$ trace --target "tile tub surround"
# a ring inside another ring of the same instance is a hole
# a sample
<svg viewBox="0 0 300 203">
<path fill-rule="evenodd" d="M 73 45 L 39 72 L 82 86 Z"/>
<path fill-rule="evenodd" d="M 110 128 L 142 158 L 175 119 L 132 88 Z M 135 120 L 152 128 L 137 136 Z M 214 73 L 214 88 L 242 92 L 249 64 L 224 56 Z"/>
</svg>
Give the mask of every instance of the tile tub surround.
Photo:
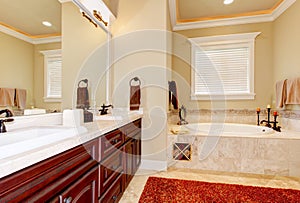
<svg viewBox="0 0 300 203">
<path fill-rule="evenodd" d="M 198 109 L 196 110 L 187 110 L 187 116 L 186 120 L 190 123 L 208 123 L 214 121 L 222 122 L 227 123 L 237 123 L 257 125 L 257 116 L 256 109 L 230 109 L 222 110 Z M 277 119 L 279 123 L 277 124 L 284 129 L 289 130 L 300 131 L 300 110 L 294 110 L 292 111 L 288 110 L 278 110 L 279 116 Z M 179 120 L 178 112 L 177 110 L 173 110 L 168 113 L 168 124 L 176 124 Z M 260 116 L 260 120 L 267 119 L 266 109 L 261 109 Z M 270 120 L 273 121 L 273 116 L 272 112 L 276 109 L 271 109 L 271 115 Z"/>
<path fill-rule="evenodd" d="M 203 150 L 203 147 L 206 143 L 207 136 L 193 135 L 178 135 L 168 134 L 168 165 L 177 168 L 197 169 L 218 171 L 235 172 L 257 174 L 274 175 L 300 177 L 300 139 L 277 137 L 273 136 L 272 138 L 265 137 L 233 137 L 227 136 L 216 138 L 218 141 L 216 145 L 211 147 L 212 150 L 210 154 L 206 155 Z M 192 150 L 191 161 L 178 161 L 173 159 L 173 144 L 178 142 L 191 144 L 193 150 Z"/>
</svg>

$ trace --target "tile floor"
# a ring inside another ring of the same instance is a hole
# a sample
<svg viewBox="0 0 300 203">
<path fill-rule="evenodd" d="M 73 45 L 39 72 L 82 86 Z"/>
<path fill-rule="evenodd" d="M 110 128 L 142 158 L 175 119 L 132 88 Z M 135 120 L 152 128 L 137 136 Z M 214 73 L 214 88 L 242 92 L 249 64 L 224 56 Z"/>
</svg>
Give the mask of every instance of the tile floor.
<svg viewBox="0 0 300 203">
<path fill-rule="evenodd" d="M 122 197 L 119 203 L 137 203 L 141 194 L 142 194 L 143 188 L 149 176 L 172 178 L 203 181 L 210 182 L 228 183 L 233 184 L 240 184 L 245 185 L 260 186 L 278 188 L 285 188 L 300 189 L 300 178 L 288 177 L 265 175 L 259 175 L 236 173 L 219 172 L 209 171 L 205 171 L 189 169 L 181 169 L 169 168 L 168 171 L 159 172 L 151 171 L 139 170 L 132 180 Z"/>
</svg>

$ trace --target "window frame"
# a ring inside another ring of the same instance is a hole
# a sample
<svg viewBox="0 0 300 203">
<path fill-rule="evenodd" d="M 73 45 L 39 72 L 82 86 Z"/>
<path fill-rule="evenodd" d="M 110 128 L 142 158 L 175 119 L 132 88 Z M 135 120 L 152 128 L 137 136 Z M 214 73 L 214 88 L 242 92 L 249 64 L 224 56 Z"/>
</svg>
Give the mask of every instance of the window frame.
<svg viewBox="0 0 300 203">
<path fill-rule="evenodd" d="M 254 100 L 255 96 L 254 87 L 254 73 L 255 51 L 255 39 L 261 32 L 255 32 L 249 33 L 236 34 L 213 36 L 204 37 L 188 38 L 191 43 L 191 86 L 191 99 L 194 100 L 250 100 Z M 196 50 L 203 47 L 216 47 L 221 46 L 219 47 L 225 46 L 238 48 L 239 44 L 241 47 L 245 47 L 249 48 L 249 55 L 248 78 L 249 92 L 245 93 L 223 94 L 196 94 L 195 89 L 195 77 L 196 71 L 193 69 L 196 68 Z"/>
<path fill-rule="evenodd" d="M 62 54 L 61 49 L 58 49 L 54 50 L 40 51 L 44 56 L 44 98 L 43 96 L 44 102 L 62 102 L 62 95 L 58 97 L 56 96 L 49 96 L 48 93 L 48 80 L 49 82 L 48 67 L 49 61 L 55 59 L 62 60 Z M 62 89 L 62 86 L 61 87 Z"/>
</svg>

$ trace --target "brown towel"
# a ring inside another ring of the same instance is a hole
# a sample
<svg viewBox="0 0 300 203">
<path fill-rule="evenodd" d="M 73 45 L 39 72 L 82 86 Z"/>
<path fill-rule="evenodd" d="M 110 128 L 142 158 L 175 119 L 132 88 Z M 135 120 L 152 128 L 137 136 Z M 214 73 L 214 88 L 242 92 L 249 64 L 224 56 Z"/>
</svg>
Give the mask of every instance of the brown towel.
<svg viewBox="0 0 300 203">
<path fill-rule="evenodd" d="M 14 100 L 15 106 L 16 106 L 20 109 L 25 109 L 26 107 L 26 89 L 15 89 L 15 102 Z"/>
<path fill-rule="evenodd" d="M 276 104 L 277 108 L 281 108 L 285 105 L 286 101 L 287 94 L 286 89 L 287 91 L 286 86 L 286 79 L 284 80 L 278 81 L 276 84 Z"/>
<path fill-rule="evenodd" d="M 178 102 L 177 91 L 176 82 L 174 81 L 170 81 L 169 84 L 169 103 L 173 103 L 172 104 L 174 108 L 174 109 L 178 109 Z"/>
<path fill-rule="evenodd" d="M 13 88 L 0 88 L 0 106 L 14 106 L 14 101 L 15 89 Z"/>
<path fill-rule="evenodd" d="M 292 79 L 288 79 L 286 83 L 287 87 L 287 95 L 286 104 L 300 104 L 300 78 L 296 78 Z"/>
<path fill-rule="evenodd" d="M 88 88 L 86 87 L 78 87 L 77 90 L 77 108 L 88 109 L 89 107 L 89 97 Z"/>
<path fill-rule="evenodd" d="M 135 85 L 137 86 L 130 86 L 130 110 L 139 110 L 140 102 L 141 93 L 140 90 L 140 85 Z"/>
</svg>

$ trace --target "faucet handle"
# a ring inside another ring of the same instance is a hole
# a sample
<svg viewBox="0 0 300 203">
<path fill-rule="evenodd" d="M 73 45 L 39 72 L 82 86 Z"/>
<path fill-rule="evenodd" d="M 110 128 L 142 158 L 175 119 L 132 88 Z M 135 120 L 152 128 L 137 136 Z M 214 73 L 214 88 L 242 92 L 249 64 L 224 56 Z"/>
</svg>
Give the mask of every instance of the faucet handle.
<svg viewBox="0 0 300 203">
<path fill-rule="evenodd" d="M 4 133 L 7 132 L 6 127 L 4 123 L 7 122 L 11 122 L 15 120 L 12 118 L 8 118 L 6 119 L 1 119 L 0 122 L 0 133 Z"/>
</svg>

